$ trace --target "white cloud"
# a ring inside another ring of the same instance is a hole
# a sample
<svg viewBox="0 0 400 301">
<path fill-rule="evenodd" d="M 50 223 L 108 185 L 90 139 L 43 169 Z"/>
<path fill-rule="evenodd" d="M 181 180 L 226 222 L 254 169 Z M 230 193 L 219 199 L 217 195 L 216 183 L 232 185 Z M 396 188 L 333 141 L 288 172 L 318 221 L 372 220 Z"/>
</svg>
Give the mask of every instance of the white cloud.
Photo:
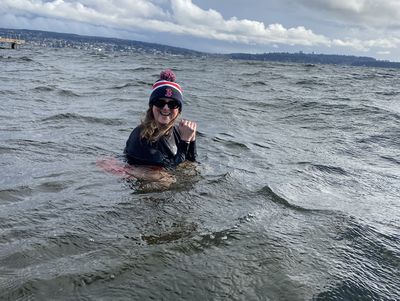
<svg viewBox="0 0 400 301">
<path fill-rule="evenodd" d="M 329 40 L 323 36 L 314 34 L 311 30 L 308 30 L 303 27 L 299 27 L 286 29 L 280 24 L 272 24 L 267 26 L 261 22 L 244 19 L 240 20 L 234 17 L 227 20 L 224 19 L 221 14 L 214 10 L 203 10 L 194 4 L 189 0 L 172 0 L 172 15 L 176 23 L 184 28 L 185 33 L 200 37 L 233 42 L 269 44 L 278 43 L 293 45 L 306 45 L 329 44 Z"/>
<path fill-rule="evenodd" d="M 383 28 L 396 27 L 400 27 L 400 0 L 295 0 L 290 1 L 297 4 L 301 4 L 312 10 L 321 10 L 331 15 L 335 18 L 338 18 L 352 24 L 356 24 L 363 27 L 376 27 L 378 26 Z"/>
<path fill-rule="evenodd" d="M 371 49 L 371 48 L 390 49 L 397 48 L 400 44 L 400 39 L 396 38 L 381 38 L 377 39 L 367 40 L 354 39 L 350 39 L 344 40 L 334 39 L 332 42 L 332 46 L 349 47 L 359 51 L 367 51 Z"/>
<path fill-rule="evenodd" d="M 58 22 L 63 21 L 75 23 L 84 23 L 92 26 L 98 26 L 139 32 L 143 31 L 162 32 L 216 40 L 220 41 L 273 46 L 278 44 L 289 45 L 337 47 L 351 48 L 360 51 L 366 51 L 372 48 L 377 48 L 381 51 L 400 46 L 400 40 L 395 37 L 363 40 L 347 38 L 343 39 L 334 39 L 318 34 L 302 26 L 287 28 L 278 23 L 266 25 L 262 22 L 234 17 L 226 19 L 217 11 L 212 9 L 205 10 L 196 5 L 190 0 L 134 0 L 55 0 L 51 1 L 37 0 L 2 0 L 0 4 L 0 18 L 2 9 L 9 15 L 13 14 L 18 19 L 28 18 L 32 20 L 40 19 L 49 22 Z M 372 0 L 328 0 L 324 1 L 310 0 L 300 0 L 304 5 L 315 6 L 321 9 L 358 14 L 371 11 L 374 7 Z M 386 4 L 381 11 L 397 8 L 399 4 L 393 0 L 380 1 Z"/>
</svg>

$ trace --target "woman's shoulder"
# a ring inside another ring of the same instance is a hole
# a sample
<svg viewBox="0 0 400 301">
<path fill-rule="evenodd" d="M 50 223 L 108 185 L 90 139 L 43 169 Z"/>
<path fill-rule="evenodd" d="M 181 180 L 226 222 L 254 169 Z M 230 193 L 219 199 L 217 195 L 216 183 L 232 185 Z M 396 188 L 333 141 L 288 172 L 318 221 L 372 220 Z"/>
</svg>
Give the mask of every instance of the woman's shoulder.
<svg viewBox="0 0 400 301">
<path fill-rule="evenodd" d="M 140 135 L 142 127 L 143 126 L 139 125 L 135 127 L 132 131 L 129 137 L 130 140 L 132 136 L 132 138 L 135 137 L 140 137 Z"/>
<path fill-rule="evenodd" d="M 126 144 L 128 147 L 129 145 L 131 146 L 135 145 L 140 142 L 141 138 L 141 127 L 140 125 L 136 127 L 135 127 L 130 134 Z"/>
</svg>

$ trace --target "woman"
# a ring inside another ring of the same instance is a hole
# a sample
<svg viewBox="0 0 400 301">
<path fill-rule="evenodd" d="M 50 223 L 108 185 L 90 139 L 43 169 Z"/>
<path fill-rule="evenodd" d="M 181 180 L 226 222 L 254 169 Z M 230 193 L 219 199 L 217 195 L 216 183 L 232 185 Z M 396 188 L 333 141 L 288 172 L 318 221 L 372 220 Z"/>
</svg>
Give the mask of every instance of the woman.
<svg viewBox="0 0 400 301">
<path fill-rule="evenodd" d="M 144 119 L 139 126 L 134 129 L 127 140 L 124 152 L 126 156 L 128 163 L 132 165 L 146 165 L 170 168 L 178 165 L 186 160 L 191 161 L 196 161 L 196 130 L 197 126 L 195 122 L 184 120 L 180 121 L 178 127 L 175 123 L 182 110 L 183 97 L 182 90 L 179 84 L 175 82 L 176 76 L 170 69 L 161 72 L 159 81 L 154 83 L 153 87 L 149 100 L 149 106 Z"/>
</svg>

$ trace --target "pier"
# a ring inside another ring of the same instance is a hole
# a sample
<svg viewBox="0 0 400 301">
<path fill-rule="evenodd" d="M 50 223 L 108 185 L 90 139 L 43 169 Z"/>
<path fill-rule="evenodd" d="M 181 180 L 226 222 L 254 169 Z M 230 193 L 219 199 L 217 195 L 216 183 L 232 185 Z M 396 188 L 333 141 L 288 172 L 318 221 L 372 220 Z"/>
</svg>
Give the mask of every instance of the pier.
<svg viewBox="0 0 400 301">
<path fill-rule="evenodd" d="M 4 38 L 0 37 L 0 43 L 10 43 L 11 45 L 11 49 L 15 49 L 17 46 L 18 45 L 24 44 L 25 42 L 25 40 L 9 38 Z"/>
</svg>

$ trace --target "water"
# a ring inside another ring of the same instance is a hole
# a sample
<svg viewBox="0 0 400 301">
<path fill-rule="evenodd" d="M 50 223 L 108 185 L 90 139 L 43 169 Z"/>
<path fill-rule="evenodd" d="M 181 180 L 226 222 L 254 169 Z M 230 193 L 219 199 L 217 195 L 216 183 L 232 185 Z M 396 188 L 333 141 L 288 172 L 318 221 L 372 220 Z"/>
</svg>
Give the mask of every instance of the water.
<svg viewBox="0 0 400 301">
<path fill-rule="evenodd" d="M 95 53 L 81 50 L 26 48 L 17 51 L 3 50 L 0 54 L 0 121 L 0 300 L 377 300 L 400 300 L 400 91 L 400 70 L 238 61 L 120 53 Z M 124 180 L 96 168 L 96 161 L 103 156 L 121 155 L 127 137 L 146 109 L 150 88 L 160 71 L 168 67 L 174 68 L 185 93 L 183 117 L 197 121 L 199 164 L 195 174 L 188 176 L 175 172 L 178 182 L 168 189 L 141 189 L 136 182 Z"/>
</svg>

